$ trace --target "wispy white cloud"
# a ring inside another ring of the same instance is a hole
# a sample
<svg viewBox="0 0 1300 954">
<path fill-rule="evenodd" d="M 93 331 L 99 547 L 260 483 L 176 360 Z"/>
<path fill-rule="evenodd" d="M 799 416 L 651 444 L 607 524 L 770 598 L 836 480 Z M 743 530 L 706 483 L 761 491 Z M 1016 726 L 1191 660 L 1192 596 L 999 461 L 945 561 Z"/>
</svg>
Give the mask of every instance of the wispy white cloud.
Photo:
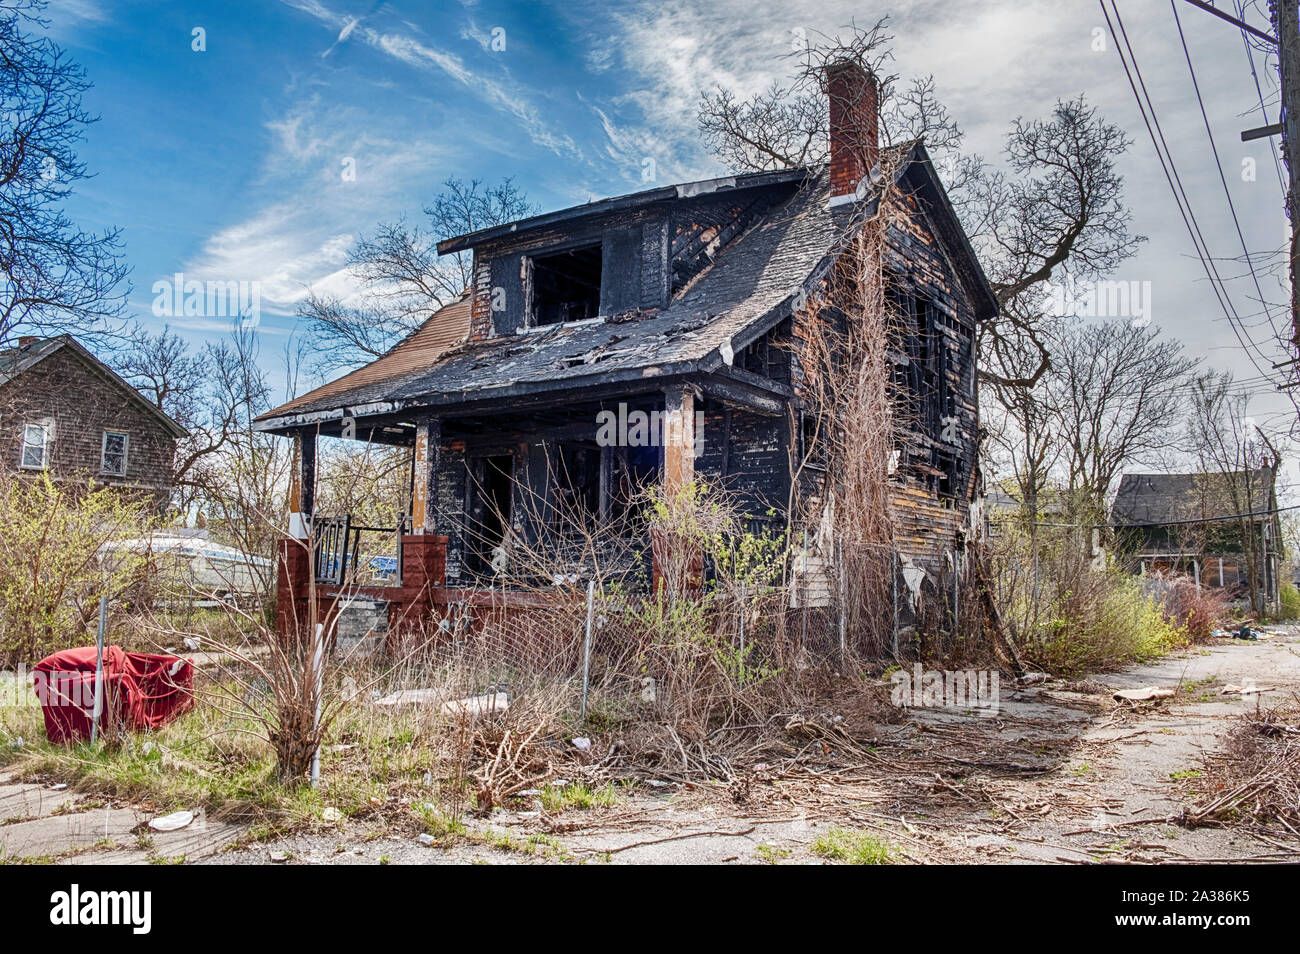
<svg viewBox="0 0 1300 954">
<path fill-rule="evenodd" d="M 386 131 L 382 120 L 310 95 L 267 124 L 271 141 L 254 191 L 270 200 L 251 214 L 214 232 L 182 267 L 187 277 L 201 281 L 258 281 L 264 314 L 291 315 L 311 288 L 347 299 L 357 291 L 356 279 L 345 267 L 348 251 L 360 233 L 419 204 L 410 194 L 428 177 L 428 171 L 446 158 L 446 146 L 430 137 L 411 135 L 404 122 Z"/>
<path fill-rule="evenodd" d="M 370 47 L 412 68 L 439 72 L 461 85 L 492 108 L 513 117 L 533 142 L 559 155 L 579 159 L 582 152 L 572 138 L 545 120 L 530 100 L 528 88 L 512 82 L 503 82 L 477 73 L 468 67 L 460 57 L 423 42 L 409 32 L 402 33 L 381 30 L 333 12 L 316 0 L 281 0 L 285 4 L 340 32 L 336 44 L 353 36 Z"/>
</svg>

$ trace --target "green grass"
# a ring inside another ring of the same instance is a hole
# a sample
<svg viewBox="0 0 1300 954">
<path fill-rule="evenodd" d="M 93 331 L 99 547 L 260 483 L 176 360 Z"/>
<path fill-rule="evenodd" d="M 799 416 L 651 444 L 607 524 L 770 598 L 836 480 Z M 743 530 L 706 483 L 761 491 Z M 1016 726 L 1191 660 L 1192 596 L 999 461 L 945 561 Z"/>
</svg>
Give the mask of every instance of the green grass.
<svg viewBox="0 0 1300 954">
<path fill-rule="evenodd" d="M 1170 773 L 1171 780 L 1185 780 L 1201 778 L 1205 775 L 1202 771 L 1195 769 L 1189 769 Z"/>
<path fill-rule="evenodd" d="M 831 829 L 816 839 L 812 845 L 812 852 L 827 859 L 847 864 L 862 865 L 888 864 L 893 862 L 895 850 L 888 842 L 864 831 L 856 831 L 837 827 Z"/>
<path fill-rule="evenodd" d="M 581 781 L 558 787 L 547 785 L 542 790 L 541 798 L 543 807 L 547 812 L 556 812 L 566 809 L 588 809 L 598 807 L 612 807 L 618 802 L 615 787 L 610 783 L 594 788 Z"/>
<path fill-rule="evenodd" d="M 425 831 L 436 838 L 439 843 L 449 843 L 466 835 L 468 829 L 460 818 L 442 811 L 431 803 L 424 803 L 416 807 L 416 812 L 423 823 Z"/>
<path fill-rule="evenodd" d="M 755 849 L 755 853 L 759 860 L 767 864 L 776 864 L 790 856 L 791 852 L 789 849 L 783 849 L 765 844 L 759 844 Z"/>
</svg>

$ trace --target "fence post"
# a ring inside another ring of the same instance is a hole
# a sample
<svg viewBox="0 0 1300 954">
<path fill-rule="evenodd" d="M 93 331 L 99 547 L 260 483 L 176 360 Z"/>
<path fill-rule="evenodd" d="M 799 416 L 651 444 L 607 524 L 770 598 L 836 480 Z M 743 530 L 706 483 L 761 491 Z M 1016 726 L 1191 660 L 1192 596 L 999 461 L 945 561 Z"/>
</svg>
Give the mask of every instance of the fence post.
<svg viewBox="0 0 1300 954">
<path fill-rule="evenodd" d="M 99 611 L 96 641 L 96 659 L 93 706 L 91 725 L 91 736 L 90 740 L 92 747 L 97 739 L 98 724 L 103 711 L 103 661 L 108 599 L 106 594 L 102 594 L 99 601 Z"/>
<path fill-rule="evenodd" d="M 739 673 L 743 682 L 744 677 L 745 655 L 745 627 L 746 605 L 746 589 L 743 583 L 740 587 L 739 624 L 738 632 L 739 634 Z"/>
<path fill-rule="evenodd" d="M 312 650 L 312 675 L 315 698 L 315 705 L 313 727 L 314 732 L 319 729 L 323 708 L 324 644 L 322 623 L 317 623 L 314 629 L 314 638 Z M 311 761 L 310 772 L 310 786 L 315 789 L 319 784 L 320 776 L 320 750 L 321 740 L 318 739 Z"/>
<path fill-rule="evenodd" d="M 587 607 L 583 657 L 582 689 L 580 711 L 580 721 L 585 722 L 587 709 L 590 671 L 590 656 L 593 624 L 595 579 L 591 579 L 588 584 L 587 597 Z"/>
<path fill-rule="evenodd" d="M 842 665 L 846 658 L 847 646 L 847 616 L 848 612 L 847 575 L 845 561 L 843 539 L 841 538 L 838 543 L 839 555 L 839 645 Z"/>
<path fill-rule="evenodd" d="M 897 584 L 898 568 L 898 558 L 897 551 L 891 548 L 891 588 L 892 610 L 892 645 L 893 655 L 896 660 L 899 656 L 898 605 L 898 588 Z"/>
<path fill-rule="evenodd" d="M 953 637 L 954 643 L 959 637 L 959 611 L 960 577 L 962 554 L 954 548 L 953 553 L 953 601 L 952 608 L 953 630 Z"/>
</svg>

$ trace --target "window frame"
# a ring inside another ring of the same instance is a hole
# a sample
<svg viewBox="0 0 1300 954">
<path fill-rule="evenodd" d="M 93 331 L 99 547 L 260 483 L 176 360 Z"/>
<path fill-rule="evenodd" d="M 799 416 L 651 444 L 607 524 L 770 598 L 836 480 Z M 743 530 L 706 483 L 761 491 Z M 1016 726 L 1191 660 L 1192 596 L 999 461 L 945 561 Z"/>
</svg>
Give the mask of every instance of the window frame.
<svg viewBox="0 0 1300 954">
<path fill-rule="evenodd" d="M 49 420 L 24 421 L 22 437 L 19 449 L 19 466 L 21 470 L 37 471 L 48 470 L 50 461 L 50 446 L 52 442 L 53 428 L 53 422 Z M 34 428 L 41 430 L 42 438 L 40 443 L 41 461 L 40 465 L 28 464 L 27 459 L 27 452 L 29 447 L 35 447 L 28 440 L 29 431 Z"/>
<path fill-rule="evenodd" d="M 129 432 L 106 429 L 102 432 L 101 445 L 101 458 L 100 475 L 124 478 L 127 474 L 129 455 Z M 117 436 L 122 438 L 121 463 L 121 470 L 110 470 L 107 466 L 107 459 L 108 455 L 107 444 L 110 436 Z"/>
<path fill-rule="evenodd" d="M 525 287 L 524 308 L 521 330 L 531 331 L 537 329 L 554 328 L 603 321 L 602 306 L 605 294 L 604 279 L 604 268 L 607 249 L 603 238 L 567 242 L 563 245 L 546 247 L 524 255 L 521 264 L 521 279 Z M 601 264 L 596 293 L 595 314 L 579 319 L 569 319 L 538 323 L 537 268 L 539 261 L 545 269 L 547 260 L 578 252 L 598 250 Z"/>
</svg>

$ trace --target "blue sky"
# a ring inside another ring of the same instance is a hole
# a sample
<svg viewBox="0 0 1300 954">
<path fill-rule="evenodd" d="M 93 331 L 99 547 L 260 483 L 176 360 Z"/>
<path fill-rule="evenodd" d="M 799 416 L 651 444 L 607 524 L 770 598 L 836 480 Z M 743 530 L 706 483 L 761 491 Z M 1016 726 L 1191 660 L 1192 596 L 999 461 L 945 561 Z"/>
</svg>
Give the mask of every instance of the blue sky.
<svg viewBox="0 0 1300 954">
<path fill-rule="evenodd" d="M 1056 98 L 1084 93 L 1136 140 L 1123 165 L 1137 230 L 1152 240 L 1115 278 L 1152 282 L 1154 321 L 1195 353 L 1248 379 L 1261 420 L 1284 422 L 1291 408 L 1244 357 L 1216 309 L 1108 38 L 1098 47 L 1096 30 L 1105 24 L 1096 4 L 1055 0 L 911 1 L 884 5 L 831 0 L 734 0 L 592 3 L 411 2 L 407 0 L 271 0 L 223 2 L 172 0 L 53 0 L 51 30 L 95 82 L 87 105 L 101 116 L 80 153 L 97 177 L 83 185 L 69 210 L 84 227 L 122 226 L 135 286 L 132 305 L 151 323 L 152 282 L 180 271 L 191 279 L 261 282 L 264 353 L 276 352 L 294 327 L 293 310 L 308 286 L 346 293 L 352 282 L 342 266 L 347 247 L 381 220 L 416 216 L 448 175 L 494 180 L 509 174 L 545 209 L 642 188 L 647 158 L 659 184 L 719 173 L 695 136 L 694 107 L 699 91 L 719 83 L 752 92 L 787 74 L 783 55 L 797 36 L 891 13 L 898 73 L 935 73 L 939 94 L 968 133 L 968 146 L 995 159 L 1011 118 L 1045 115 Z M 1281 192 L 1267 141 L 1240 144 L 1238 130 L 1263 123 L 1241 36 L 1235 29 L 1181 2 L 1180 11 L 1233 198 L 1252 252 L 1277 251 L 1285 229 Z M 1216 256 L 1240 254 L 1167 2 L 1119 0 L 1166 133 Z M 219 333 L 220 321 L 182 318 L 172 326 L 194 336 Z M 1244 276 L 1230 282 L 1242 313 L 1260 311 Z M 192 50 L 194 28 L 205 30 L 205 51 Z M 493 29 L 504 30 L 505 50 L 492 49 Z M 1276 119 L 1275 94 L 1265 81 L 1265 101 Z M 1268 296 L 1280 303 L 1286 294 L 1273 282 Z M 1257 166 L 1253 180 L 1241 175 L 1247 159 Z M 355 179 L 341 174 L 350 158 Z"/>
</svg>

